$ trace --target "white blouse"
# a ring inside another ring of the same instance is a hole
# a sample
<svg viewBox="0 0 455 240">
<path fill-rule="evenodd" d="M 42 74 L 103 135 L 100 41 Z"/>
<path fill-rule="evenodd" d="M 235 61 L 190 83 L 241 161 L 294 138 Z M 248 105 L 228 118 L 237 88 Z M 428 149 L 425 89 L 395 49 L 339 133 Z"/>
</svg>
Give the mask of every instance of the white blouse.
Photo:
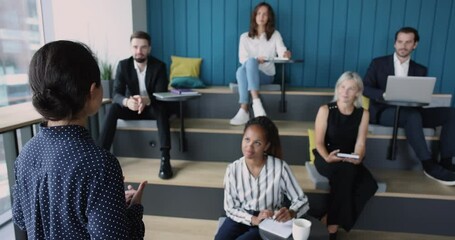
<svg viewBox="0 0 455 240">
<path fill-rule="evenodd" d="M 266 34 L 262 33 L 259 37 L 250 38 L 248 35 L 248 32 L 244 33 L 240 36 L 239 51 L 239 60 L 242 65 L 248 58 L 266 57 L 264 58 L 268 59 L 272 59 L 276 57 L 283 57 L 284 53 L 287 49 L 283 42 L 281 35 L 276 29 L 275 31 L 267 42 Z M 266 74 L 270 76 L 275 76 L 275 68 L 274 64 L 269 62 L 264 63 L 259 65 L 259 69 Z"/>
<path fill-rule="evenodd" d="M 241 158 L 228 165 L 224 180 L 224 208 L 228 217 L 237 222 L 250 225 L 252 216 L 247 210 L 254 211 L 258 211 L 267 209 L 274 211 L 278 210 L 282 207 L 283 197 L 286 196 L 291 202 L 289 209 L 294 211 L 299 217 L 309 210 L 309 206 L 308 199 L 305 195 L 286 162 L 268 155 L 267 161 L 257 178 L 251 175 L 246 164 L 244 157 Z"/>
</svg>

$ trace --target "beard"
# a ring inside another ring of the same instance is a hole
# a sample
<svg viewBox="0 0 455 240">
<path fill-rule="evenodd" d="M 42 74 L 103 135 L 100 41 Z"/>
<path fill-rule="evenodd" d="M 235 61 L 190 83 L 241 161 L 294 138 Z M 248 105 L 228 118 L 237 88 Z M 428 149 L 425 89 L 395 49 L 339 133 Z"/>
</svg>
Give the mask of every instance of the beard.
<svg viewBox="0 0 455 240">
<path fill-rule="evenodd" d="M 399 57 L 406 58 L 412 53 L 412 50 L 402 49 L 400 49 L 397 51 L 396 52 Z"/>
<path fill-rule="evenodd" d="M 134 60 L 139 63 L 143 63 L 146 62 L 147 58 L 148 57 L 134 57 Z"/>
</svg>

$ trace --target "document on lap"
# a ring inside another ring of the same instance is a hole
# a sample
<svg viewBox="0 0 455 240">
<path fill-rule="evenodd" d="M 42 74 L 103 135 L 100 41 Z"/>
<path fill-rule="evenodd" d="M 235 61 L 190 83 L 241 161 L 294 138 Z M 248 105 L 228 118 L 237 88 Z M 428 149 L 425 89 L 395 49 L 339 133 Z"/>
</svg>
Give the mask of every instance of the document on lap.
<svg viewBox="0 0 455 240">
<path fill-rule="evenodd" d="M 259 225 L 259 228 L 264 231 L 266 231 L 273 234 L 285 239 L 289 238 L 292 233 L 292 225 L 293 221 L 292 219 L 288 221 L 284 222 L 279 222 L 274 220 L 270 218 L 266 218 L 268 219 L 264 219 Z"/>
</svg>

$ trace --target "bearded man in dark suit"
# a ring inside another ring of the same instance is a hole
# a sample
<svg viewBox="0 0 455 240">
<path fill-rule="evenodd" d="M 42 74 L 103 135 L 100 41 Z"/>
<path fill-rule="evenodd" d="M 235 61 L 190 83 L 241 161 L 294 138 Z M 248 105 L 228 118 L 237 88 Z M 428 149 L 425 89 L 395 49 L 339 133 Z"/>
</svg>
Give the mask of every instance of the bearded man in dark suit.
<svg viewBox="0 0 455 240">
<path fill-rule="evenodd" d="M 132 56 L 119 62 L 116 73 L 114 85 L 114 94 L 113 103 L 107 114 L 100 134 L 99 143 L 104 149 L 109 150 L 112 144 L 116 129 L 118 119 L 134 120 L 143 119 L 156 119 L 161 148 L 161 163 L 159 173 L 159 178 L 166 179 L 172 178 L 173 174 L 170 162 L 170 151 L 171 147 L 170 134 L 169 111 L 164 102 L 160 102 L 155 99 L 153 95 L 154 92 L 167 92 L 169 82 L 167 78 L 165 64 L 159 60 L 149 55 L 151 51 L 151 39 L 148 33 L 138 31 L 131 34 L 130 41 Z"/>
<path fill-rule="evenodd" d="M 415 107 L 401 107 L 399 115 L 398 126 L 405 129 L 406 137 L 412 148 L 421 162 L 424 172 L 428 177 L 446 185 L 455 185 L 455 167 L 452 161 L 453 156 L 455 156 L 455 109 L 447 107 L 433 107 L 429 108 Z M 427 76 L 427 68 L 411 60 L 411 54 L 418 44 L 419 40 L 419 35 L 416 29 L 409 27 L 405 27 L 396 32 L 394 46 L 395 50 L 395 54 L 373 59 L 364 78 L 364 95 L 370 98 L 370 122 L 387 126 L 393 126 L 395 114 L 395 107 L 384 103 L 384 97 L 388 75 L 405 76 Z M 426 143 L 423 128 L 434 128 L 438 126 L 442 126 L 440 141 L 440 157 L 439 161 L 432 158 L 432 154 Z"/>
</svg>

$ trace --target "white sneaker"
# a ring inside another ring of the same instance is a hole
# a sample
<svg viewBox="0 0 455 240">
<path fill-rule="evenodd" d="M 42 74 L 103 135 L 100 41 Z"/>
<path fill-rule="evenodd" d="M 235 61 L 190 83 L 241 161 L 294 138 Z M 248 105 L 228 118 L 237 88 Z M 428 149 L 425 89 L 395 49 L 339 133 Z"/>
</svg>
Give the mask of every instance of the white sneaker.
<svg viewBox="0 0 455 240">
<path fill-rule="evenodd" d="M 230 124 L 233 125 L 243 125 L 247 123 L 249 119 L 249 113 L 247 112 L 242 108 L 240 108 L 236 115 L 230 120 Z"/>
<path fill-rule="evenodd" d="M 253 103 L 252 106 L 254 114 L 254 117 L 265 116 L 266 116 L 266 113 L 262 105 L 262 103 L 260 99 L 258 97 L 257 99 L 253 99 Z"/>
</svg>

